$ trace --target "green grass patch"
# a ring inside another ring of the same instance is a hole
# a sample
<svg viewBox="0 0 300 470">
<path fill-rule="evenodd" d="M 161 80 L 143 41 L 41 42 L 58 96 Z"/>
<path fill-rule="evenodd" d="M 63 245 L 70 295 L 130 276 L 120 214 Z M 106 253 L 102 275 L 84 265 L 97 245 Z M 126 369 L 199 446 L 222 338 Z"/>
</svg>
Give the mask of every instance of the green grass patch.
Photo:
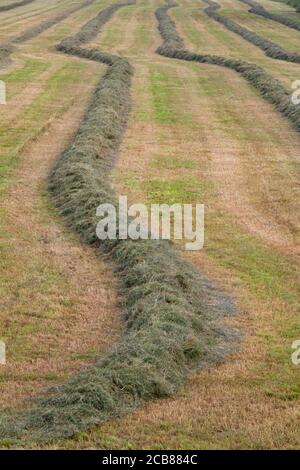
<svg viewBox="0 0 300 470">
<path fill-rule="evenodd" d="M 152 165 L 156 167 L 156 168 L 169 170 L 184 169 L 196 169 L 198 165 L 197 164 L 197 163 L 191 160 L 184 160 L 184 159 L 171 156 L 157 156 Z"/>
<path fill-rule="evenodd" d="M 22 68 L 14 70 L 8 73 L 0 74 L 0 79 L 6 83 L 7 93 L 7 101 L 19 93 L 25 88 L 27 84 L 37 77 L 43 72 L 47 70 L 50 66 L 50 63 L 45 61 L 34 59 L 29 59 Z M 9 107 L 9 101 L 8 104 Z"/>
<path fill-rule="evenodd" d="M 297 280 L 297 273 L 299 270 L 297 263 L 283 256 L 279 257 L 277 253 L 262 245 L 254 238 L 246 234 L 233 222 L 228 214 L 216 211 L 207 215 L 206 236 L 206 251 L 212 256 L 217 259 L 222 266 L 232 269 L 238 272 L 240 277 L 245 283 L 248 288 L 259 298 L 266 300 L 276 298 L 295 306 L 296 307 L 299 298 L 300 290 Z"/>
<path fill-rule="evenodd" d="M 151 92 L 153 97 L 154 113 L 156 122 L 160 124 L 171 124 L 176 122 L 176 118 L 171 108 L 170 103 L 171 99 L 170 92 L 170 81 L 169 74 L 159 71 L 152 69 L 150 72 L 150 76 Z"/>
<path fill-rule="evenodd" d="M 201 203 L 205 197 L 212 190 L 213 186 L 211 182 L 204 181 L 202 182 L 196 179 L 189 178 L 187 179 L 177 179 L 172 181 L 152 180 L 145 181 L 142 183 L 145 188 L 145 190 L 150 203 L 164 203 L 168 204 L 181 203 Z"/>
<path fill-rule="evenodd" d="M 184 86 L 183 80 L 179 79 L 175 72 L 171 74 L 172 69 L 158 66 L 151 66 L 149 71 L 150 87 L 150 91 L 152 95 L 153 102 L 154 118 L 155 121 L 160 124 L 180 124 L 189 126 L 193 122 L 192 115 L 184 110 L 182 106 L 179 112 L 178 105 L 178 95 L 180 95 L 180 88 Z"/>
</svg>

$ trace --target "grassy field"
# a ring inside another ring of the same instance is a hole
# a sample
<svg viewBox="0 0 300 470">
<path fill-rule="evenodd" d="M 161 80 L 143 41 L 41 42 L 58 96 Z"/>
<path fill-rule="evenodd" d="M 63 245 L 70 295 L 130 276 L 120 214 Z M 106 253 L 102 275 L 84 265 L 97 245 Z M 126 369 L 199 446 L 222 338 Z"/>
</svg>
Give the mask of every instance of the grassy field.
<svg viewBox="0 0 300 470">
<path fill-rule="evenodd" d="M 1 305 L 1 337 L 11 350 L 11 359 L 1 378 L 2 389 L 1 404 L 6 407 L 8 395 L 12 403 L 36 392 L 45 382 L 54 383 L 65 377 L 67 373 L 79 367 L 95 354 L 96 343 L 103 334 L 103 343 L 109 345 L 119 327 L 110 323 L 115 321 L 112 312 L 115 308 L 113 300 L 107 308 L 107 299 L 111 294 L 110 280 L 107 270 L 102 283 L 96 283 L 94 278 L 102 277 L 104 268 L 89 251 L 84 250 L 60 225 L 47 197 L 47 174 L 57 155 L 66 145 L 79 122 L 95 85 L 99 68 L 92 63 L 75 60 L 54 53 L 53 46 L 58 39 L 64 37 L 65 32 L 60 25 L 39 38 L 43 43 L 42 51 L 36 40 L 31 41 L 29 48 L 25 47 L 13 56 L 14 64 L 1 73 L 1 79 L 6 82 L 9 106 L 1 117 L 1 164 L 0 168 L 1 180 L 0 189 L 3 202 L 1 206 Z M 74 27 L 95 14 L 93 9 L 72 18 Z M 89 323 L 92 335 L 82 341 L 82 336 Z M 91 305 L 97 306 L 96 318 L 91 316 Z M 79 328 L 82 332 L 73 338 L 74 332 Z M 55 355 L 48 361 L 51 349 Z M 66 118 L 71 122 L 67 125 L 63 124 Z M 69 365 L 65 354 L 68 349 Z M 60 359 L 64 351 L 64 361 Z M 105 325 L 109 311 L 110 317 Z M 99 310 L 103 312 L 99 319 Z M 106 327 L 110 333 L 108 339 Z M 82 260 L 77 265 L 76 259 Z"/>
<path fill-rule="evenodd" d="M 299 367 L 291 363 L 291 343 L 300 337 L 299 297 L 299 228 L 299 132 L 234 71 L 213 65 L 184 62 L 159 56 L 155 51 L 161 42 L 154 11 L 164 4 L 163 0 L 137 0 L 136 4 L 120 8 L 88 46 L 126 58 L 134 68 L 131 94 L 133 107 L 113 174 L 113 186 L 118 194 L 127 194 L 130 203 L 204 203 L 206 208 L 205 248 L 201 251 L 185 253 L 185 259 L 212 279 L 235 300 L 239 314 L 226 322 L 243 334 L 240 349 L 223 364 L 191 375 L 183 388 L 174 396 L 150 401 L 126 417 L 112 420 L 70 439 L 49 444 L 49 448 L 152 449 L 299 449 L 300 387 Z M 91 5 L 82 9 L 34 39 L 16 47 L 10 63 L 0 70 L 0 77 L 7 85 L 7 104 L 0 116 L 0 190 L 2 203 L 0 213 L 1 293 L 0 338 L 7 344 L 8 364 L 0 370 L 2 410 L 26 407 L 25 399 L 38 393 L 49 385 L 62 382 L 120 340 L 123 330 L 120 280 L 107 263 L 66 228 L 52 204 L 47 188 L 47 177 L 54 162 L 74 135 L 98 81 L 106 69 L 105 65 L 56 52 L 55 45 L 67 36 L 76 33 L 82 25 L 113 2 L 97 0 Z M 245 60 L 259 65 L 292 92 L 292 83 L 300 78 L 300 65 L 267 58 L 263 52 L 203 14 L 204 3 L 192 0 L 177 0 L 178 6 L 168 11 L 189 51 Z M 248 7 L 237 0 L 220 0 L 221 13 L 290 51 L 299 51 L 299 32 L 248 12 Z M 71 1 L 38 1 L 1 14 L 1 42 L 70 7 Z M 299 13 L 287 5 L 269 0 L 258 0 L 266 9 L 300 21 Z M 1 447 L 11 446 L 4 438 Z"/>
</svg>

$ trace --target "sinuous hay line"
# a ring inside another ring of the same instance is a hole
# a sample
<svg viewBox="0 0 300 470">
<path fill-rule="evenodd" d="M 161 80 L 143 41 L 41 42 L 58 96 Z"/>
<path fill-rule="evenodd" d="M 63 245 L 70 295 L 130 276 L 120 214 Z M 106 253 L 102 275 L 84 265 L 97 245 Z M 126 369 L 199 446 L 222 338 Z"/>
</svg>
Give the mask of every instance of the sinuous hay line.
<svg viewBox="0 0 300 470">
<path fill-rule="evenodd" d="M 236 312 L 231 299 L 181 257 L 169 241 L 142 241 L 120 240 L 100 242 L 96 237 L 96 207 L 102 203 L 115 202 L 115 195 L 110 182 L 110 173 L 126 126 L 131 104 L 130 89 L 133 69 L 125 59 L 93 49 L 85 49 L 80 47 L 93 38 L 116 10 L 125 4 L 118 4 L 107 8 L 85 25 L 74 37 L 65 39 L 58 47 L 59 51 L 107 64 L 108 70 L 99 82 L 84 118 L 72 142 L 59 158 L 49 177 L 49 186 L 55 204 L 69 226 L 79 234 L 84 242 L 91 245 L 112 264 L 121 281 L 125 310 L 126 332 L 122 341 L 96 363 L 70 378 L 66 384 L 51 388 L 46 397 L 36 398 L 32 407 L 20 413 L 2 416 L 0 420 L 0 438 L 11 439 L 16 444 L 26 441 L 43 442 L 69 437 L 96 424 L 132 411 L 144 401 L 174 394 L 183 384 L 191 371 L 222 362 L 235 347 L 236 333 L 224 327 L 221 319 Z"/>
</svg>

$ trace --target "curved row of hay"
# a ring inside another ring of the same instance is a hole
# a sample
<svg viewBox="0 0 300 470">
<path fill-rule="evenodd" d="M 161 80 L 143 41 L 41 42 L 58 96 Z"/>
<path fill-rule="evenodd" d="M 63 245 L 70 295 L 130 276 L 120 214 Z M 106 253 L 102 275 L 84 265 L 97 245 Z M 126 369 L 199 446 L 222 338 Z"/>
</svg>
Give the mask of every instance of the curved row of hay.
<svg viewBox="0 0 300 470">
<path fill-rule="evenodd" d="M 166 7 L 159 8 L 156 12 L 160 32 L 164 40 L 163 45 L 156 50 L 159 54 L 167 57 L 210 64 L 217 65 L 229 68 L 237 72 L 259 91 L 263 98 L 272 103 L 280 113 L 287 117 L 297 130 L 300 131 L 300 108 L 292 103 L 291 99 L 291 95 L 279 81 L 275 79 L 261 67 L 255 64 L 249 63 L 243 60 L 239 59 L 226 58 L 221 56 L 197 54 L 185 50 L 183 41 L 178 34 L 174 22 L 167 13 L 168 9 L 177 5 L 170 1 Z"/>
<path fill-rule="evenodd" d="M 24 0 L 22 1 L 16 2 L 5 5 L 0 6 L 0 12 L 8 11 L 14 9 L 18 7 L 24 6 L 31 3 L 36 0 Z"/>
<path fill-rule="evenodd" d="M 98 15 L 96 20 L 83 27 L 79 34 L 62 42 L 57 48 L 66 53 L 109 64 L 109 68 L 99 83 L 83 120 L 70 146 L 63 152 L 50 175 L 49 185 L 56 206 L 68 225 L 111 262 L 121 281 L 126 329 L 122 342 L 93 366 L 72 377 L 66 384 L 53 388 L 46 397 L 36 400 L 32 408 L 16 415 L 0 417 L 0 438 L 20 438 L 37 441 L 48 441 L 69 436 L 92 425 L 124 414 L 136 408 L 142 401 L 171 395 L 181 387 L 190 371 L 223 361 L 232 348 L 232 332 L 220 326 L 221 318 L 235 312 L 229 297 L 218 289 L 179 255 L 177 251 L 169 241 L 153 241 L 109 240 L 101 242 L 96 238 L 96 207 L 102 203 L 116 203 L 113 189 L 110 183 L 110 172 L 117 153 L 127 121 L 131 103 L 130 92 L 132 69 L 127 61 L 114 55 L 93 49 L 83 49 L 78 45 L 87 42 L 109 16 L 110 8 L 105 13 Z"/>
<path fill-rule="evenodd" d="M 208 0 L 202 0 L 209 5 L 203 10 L 208 16 L 212 18 L 216 21 L 222 24 L 229 30 L 239 35 L 249 42 L 253 44 L 258 47 L 264 51 L 266 55 L 274 59 L 282 60 L 296 63 L 300 63 L 300 54 L 287 51 L 277 44 L 271 41 L 264 38 L 252 31 L 251 31 L 232 20 L 217 13 L 217 9 L 221 8 L 219 4 L 214 1 Z"/>
<path fill-rule="evenodd" d="M 101 28 L 113 15 L 117 10 L 124 6 L 124 4 L 114 4 L 101 11 L 97 16 L 93 18 L 85 24 L 77 34 L 72 37 L 67 38 L 61 42 L 57 48 L 62 51 L 65 52 L 71 48 L 78 47 L 89 42 L 100 32 Z M 135 2 L 135 0 L 129 0 L 127 5 L 133 5 Z"/>
<path fill-rule="evenodd" d="M 259 15 L 277 22 L 296 30 L 300 31 L 300 23 L 285 16 L 279 15 L 281 14 L 271 13 L 269 12 L 262 6 L 254 0 L 239 0 L 242 2 L 250 6 L 251 7 L 249 11 L 251 13 L 253 13 Z"/>
<path fill-rule="evenodd" d="M 95 2 L 95 0 L 85 0 L 83 3 L 75 5 L 74 7 L 69 9 L 64 12 L 50 19 L 44 21 L 39 24 L 28 29 L 12 40 L 12 43 L 22 43 L 34 38 L 39 35 L 46 30 L 50 28 L 60 22 L 64 20 L 81 9 L 89 6 Z"/>
<path fill-rule="evenodd" d="M 14 44 L 23 43 L 36 37 L 48 29 L 54 26 L 60 22 L 64 20 L 81 9 L 89 6 L 95 2 L 95 0 L 86 0 L 82 3 L 78 4 L 72 8 L 70 8 L 64 12 L 50 19 L 43 21 L 37 25 L 29 28 L 17 36 L 12 39 L 7 43 L 0 45 L 0 66 L 4 66 L 6 62 L 15 49 Z"/>
</svg>

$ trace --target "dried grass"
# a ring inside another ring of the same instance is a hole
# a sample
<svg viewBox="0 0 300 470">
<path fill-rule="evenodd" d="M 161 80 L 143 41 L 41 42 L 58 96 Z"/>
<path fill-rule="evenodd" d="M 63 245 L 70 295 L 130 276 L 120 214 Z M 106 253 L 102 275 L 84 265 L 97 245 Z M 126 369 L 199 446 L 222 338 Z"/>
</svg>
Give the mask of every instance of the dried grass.
<svg viewBox="0 0 300 470">
<path fill-rule="evenodd" d="M 266 55 L 274 59 L 282 60 L 295 63 L 300 63 L 300 55 L 296 53 L 289 52 L 287 51 L 277 44 L 264 38 L 252 31 L 251 31 L 232 20 L 217 13 L 216 9 L 217 10 L 222 7 L 216 2 L 211 0 L 202 0 L 209 5 L 208 7 L 203 10 L 207 15 L 225 26 L 229 30 L 239 35 L 249 42 L 255 45 L 265 52 Z"/>
<path fill-rule="evenodd" d="M 291 99 L 291 95 L 280 82 L 267 73 L 263 68 L 255 64 L 249 63 L 240 59 L 234 59 L 211 55 L 207 55 L 192 53 L 184 49 L 184 44 L 177 32 L 176 27 L 174 22 L 167 13 L 168 9 L 177 5 L 170 0 L 167 6 L 160 8 L 156 11 L 156 15 L 158 22 L 158 27 L 164 42 L 157 50 L 158 53 L 167 57 L 210 64 L 217 65 L 229 68 L 237 72 L 259 91 L 263 98 L 274 105 L 279 112 L 289 119 L 295 128 L 300 132 L 300 108 L 292 103 Z"/>
<path fill-rule="evenodd" d="M 59 158 L 49 178 L 49 186 L 56 206 L 68 225 L 80 235 L 83 241 L 91 245 L 113 265 L 122 282 L 126 331 L 123 341 L 93 366 L 72 377 L 66 384 L 53 388 L 43 397 L 35 399 L 32 407 L 21 413 L 0 417 L 0 438 L 15 442 L 47 442 L 71 436 L 94 425 L 134 410 L 142 401 L 169 396 L 177 392 L 192 370 L 200 369 L 223 361 L 232 350 L 237 334 L 222 325 L 222 317 L 236 313 L 230 297 L 218 289 L 189 263 L 183 259 L 169 241 L 151 241 L 109 240 L 101 242 L 96 238 L 96 207 L 102 203 L 115 203 L 115 195 L 110 182 L 110 173 L 126 126 L 131 104 L 130 92 L 132 69 L 127 61 L 119 57 L 92 49 L 83 49 L 79 46 L 92 38 L 111 15 L 111 6 L 106 11 L 84 26 L 78 34 L 62 42 L 57 48 L 66 53 L 109 64 L 109 68 L 98 85 L 89 108 L 72 142 Z"/>
<path fill-rule="evenodd" d="M 262 16 L 268 19 L 275 21 L 293 29 L 300 31 L 300 23 L 285 16 L 279 14 L 273 13 L 268 12 L 265 8 L 255 1 L 253 0 L 239 0 L 242 2 L 250 6 L 251 7 L 249 11 L 251 13 Z"/>
</svg>

